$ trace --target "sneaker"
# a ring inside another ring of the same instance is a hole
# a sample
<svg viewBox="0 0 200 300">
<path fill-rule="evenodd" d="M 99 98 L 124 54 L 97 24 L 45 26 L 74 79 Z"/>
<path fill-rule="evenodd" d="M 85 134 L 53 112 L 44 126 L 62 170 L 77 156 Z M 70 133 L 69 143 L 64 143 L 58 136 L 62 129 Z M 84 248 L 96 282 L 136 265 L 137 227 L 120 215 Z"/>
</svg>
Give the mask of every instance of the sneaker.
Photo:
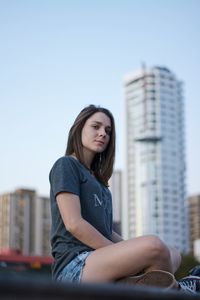
<svg viewBox="0 0 200 300">
<path fill-rule="evenodd" d="M 145 285 L 149 286 L 160 287 L 168 289 L 173 288 L 177 288 L 177 283 L 175 279 L 174 275 L 166 271 L 158 270 L 153 270 L 155 271 L 150 271 L 141 275 L 135 276 L 129 276 L 121 279 L 116 282 L 118 282 L 128 284 Z"/>
<path fill-rule="evenodd" d="M 198 276 L 200 277 L 200 265 L 198 265 L 196 266 L 189 271 L 189 275 Z"/>
<path fill-rule="evenodd" d="M 188 275 L 190 276 L 185 277 L 178 281 L 179 286 L 181 290 L 194 294 L 198 293 L 199 291 L 200 293 L 200 277 L 198 276 Z"/>
</svg>

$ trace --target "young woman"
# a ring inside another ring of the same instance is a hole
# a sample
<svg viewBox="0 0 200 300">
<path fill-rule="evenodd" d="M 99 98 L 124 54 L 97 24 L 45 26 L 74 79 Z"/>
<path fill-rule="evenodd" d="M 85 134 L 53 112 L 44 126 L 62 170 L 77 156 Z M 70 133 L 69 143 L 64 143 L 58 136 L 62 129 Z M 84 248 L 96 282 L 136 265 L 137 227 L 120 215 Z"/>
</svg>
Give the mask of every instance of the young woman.
<svg viewBox="0 0 200 300">
<path fill-rule="evenodd" d="M 67 147 L 65 155 L 57 160 L 50 171 L 50 183 L 51 189 L 50 193 L 52 217 L 52 229 L 51 242 L 54 261 L 52 270 L 54 279 L 60 281 L 83 282 L 113 282 L 130 275 L 146 274 L 154 270 L 161 270 L 173 273 L 178 269 L 181 259 L 177 250 L 167 247 L 162 240 L 153 235 L 137 237 L 129 240 L 123 240 L 112 228 L 112 201 L 110 192 L 108 188 L 108 181 L 112 174 L 115 155 L 115 126 L 114 119 L 110 111 L 104 108 L 90 105 L 80 112 L 69 132 Z"/>
</svg>

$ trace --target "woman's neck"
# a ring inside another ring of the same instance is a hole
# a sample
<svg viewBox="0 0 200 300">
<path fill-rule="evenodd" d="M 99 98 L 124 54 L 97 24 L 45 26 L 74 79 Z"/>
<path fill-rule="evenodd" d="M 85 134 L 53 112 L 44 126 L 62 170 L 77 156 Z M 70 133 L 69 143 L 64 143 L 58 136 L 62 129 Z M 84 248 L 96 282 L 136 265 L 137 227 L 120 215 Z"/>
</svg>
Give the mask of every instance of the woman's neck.
<svg viewBox="0 0 200 300">
<path fill-rule="evenodd" d="M 94 157 L 93 153 L 92 155 L 90 154 L 89 156 L 89 153 L 85 153 L 85 150 L 83 153 L 84 157 L 84 160 L 83 161 L 85 166 L 90 170 L 91 168 L 92 161 Z M 78 160 L 78 159 L 75 154 L 74 152 L 71 156 L 72 156 L 76 159 Z"/>
<path fill-rule="evenodd" d="M 91 169 L 92 162 L 94 158 L 95 154 L 93 152 L 89 151 L 86 151 L 88 150 L 83 148 L 84 163 L 88 169 Z"/>
</svg>

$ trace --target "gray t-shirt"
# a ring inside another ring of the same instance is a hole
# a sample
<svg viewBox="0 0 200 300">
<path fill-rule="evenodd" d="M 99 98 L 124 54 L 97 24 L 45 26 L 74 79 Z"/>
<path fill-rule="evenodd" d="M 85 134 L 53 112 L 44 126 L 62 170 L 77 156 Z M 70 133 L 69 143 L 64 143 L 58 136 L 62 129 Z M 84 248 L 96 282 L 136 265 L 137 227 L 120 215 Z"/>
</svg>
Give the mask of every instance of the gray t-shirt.
<svg viewBox="0 0 200 300">
<path fill-rule="evenodd" d="M 77 239 L 67 231 L 64 224 L 59 211 L 56 199 L 56 196 L 61 192 L 69 192 L 78 195 L 80 199 L 82 217 L 92 225 L 107 238 L 111 240 L 112 230 L 112 201 L 111 194 L 108 188 L 102 184 L 76 159 L 70 156 L 65 156 L 58 159 L 53 166 L 49 175 L 50 187 L 51 213 L 52 217 L 51 240 L 52 254 L 54 258 L 54 263 L 52 267 L 52 275 L 55 280 L 62 269 L 77 255 L 84 251 L 91 251 L 92 249 Z"/>
</svg>

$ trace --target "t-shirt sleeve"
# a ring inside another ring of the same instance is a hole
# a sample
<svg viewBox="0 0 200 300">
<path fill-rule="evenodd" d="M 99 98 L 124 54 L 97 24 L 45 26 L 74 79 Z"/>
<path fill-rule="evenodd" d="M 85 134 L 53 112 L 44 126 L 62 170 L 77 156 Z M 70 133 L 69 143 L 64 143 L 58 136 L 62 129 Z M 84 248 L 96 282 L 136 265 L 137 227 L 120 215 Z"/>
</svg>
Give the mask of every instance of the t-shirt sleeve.
<svg viewBox="0 0 200 300">
<path fill-rule="evenodd" d="M 61 192 L 67 192 L 75 194 L 79 196 L 80 196 L 80 174 L 77 165 L 68 157 L 61 157 L 56 161 L 51 170 L 50 173 L 49 177 L 51 189 L 54 195 L 55 198 L 57 194 Z"/>
</svg>

